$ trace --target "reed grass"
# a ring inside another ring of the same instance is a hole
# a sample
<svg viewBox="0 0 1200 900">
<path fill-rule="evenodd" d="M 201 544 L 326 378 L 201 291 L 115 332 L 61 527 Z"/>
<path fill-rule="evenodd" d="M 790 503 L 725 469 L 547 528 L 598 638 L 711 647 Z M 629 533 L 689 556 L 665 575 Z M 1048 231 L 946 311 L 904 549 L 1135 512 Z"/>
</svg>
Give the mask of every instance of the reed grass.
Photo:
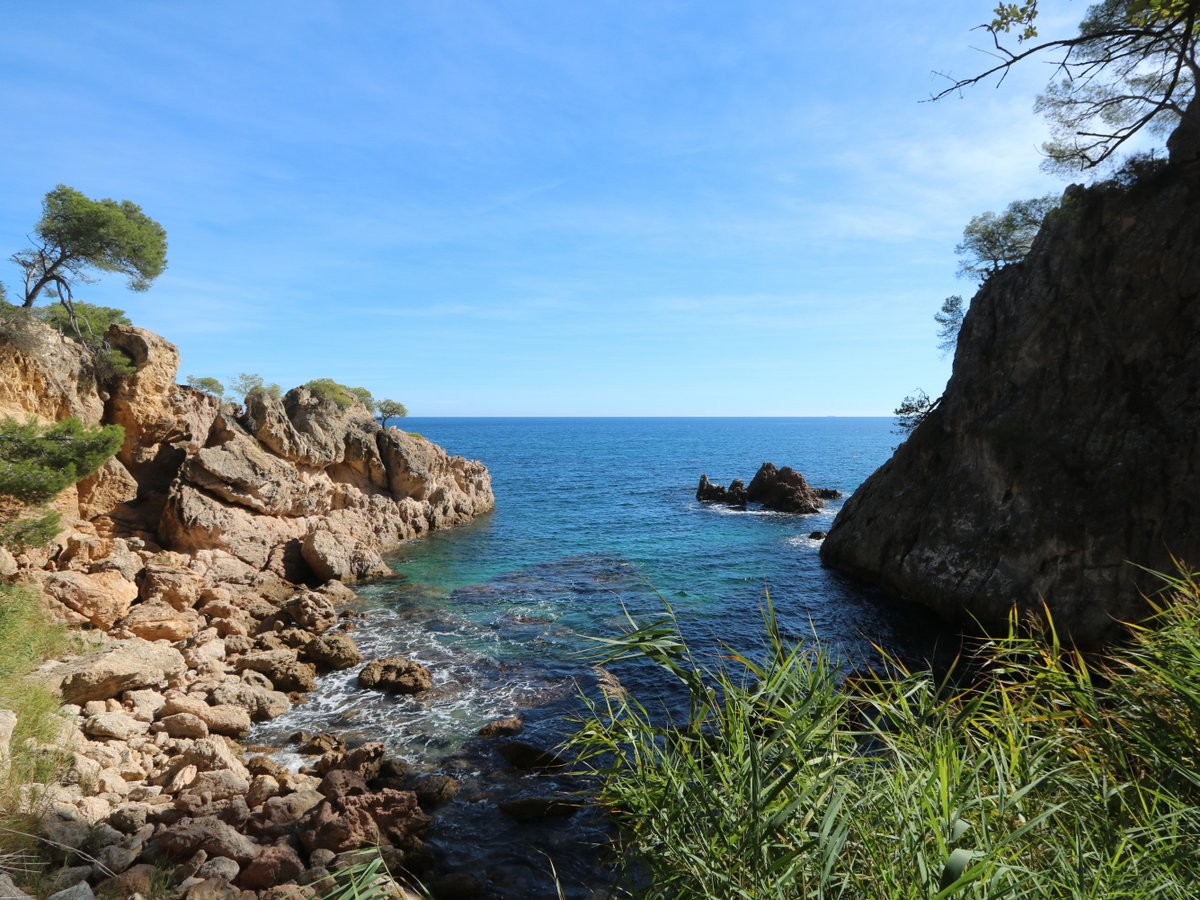
<svg viewBox="0 0 1200 900">
<path fill-rule="evenodd" d="M 672 615 L 648 624 L 633 623 L 622 637 L 602 640 L 601 666 L 626 658 L 646 659 L 688 691 L 690 711 L 666 723 L 602 668 L 601 697 L 590 700 L 570 746 L 599 779 L 598 800 L 613 813 L 633 876 L 626 889 L 642 897 L 847 898 L 1030 898 L 1195 897 L 1200 878 L 1200 586 L 1187 574 L 1169 580 L 1148 621 L 1131 629 L 1129 642 L 1088 657 L 1060 641 L 1048 616 L 1032 623 L 1012 616 L 1006 634 L 978 646 L 945 677 L 909 670 L 890 656 L 866 675 L 846 676 L 816 642 L 798 647 L 784 642 L 768 600 L 764 613 L 764 646 L 752 657 L 731 650 L 718 666 L 700 665 L 689 652 Z"/>
</svg>

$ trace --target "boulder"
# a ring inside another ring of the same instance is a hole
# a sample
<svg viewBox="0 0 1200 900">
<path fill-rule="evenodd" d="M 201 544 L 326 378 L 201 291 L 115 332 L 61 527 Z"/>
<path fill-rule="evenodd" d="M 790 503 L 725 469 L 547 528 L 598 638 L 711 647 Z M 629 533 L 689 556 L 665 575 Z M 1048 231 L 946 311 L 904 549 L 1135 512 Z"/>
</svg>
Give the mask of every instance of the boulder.
<svg viewBox="0 0 1200 900">
<path fill-rule="evenodd" d="M 241 707 L 247 711 L 253 721 L 261 721 L 271 719 L 283 714 L 291 705 L 288 695 L 283 692 L 240 682 L 225 682 L 213 688 L 209 695 L 210 702 L 219 705 Z"/>
<path fill-rule="evenodd" d="M 355 538 L 348 528 L 340 534 L 333 534 L 328 520 L 323 520 L 309 528 L 301 544 L 301 554 L 314 575 L 321 580 L 353 581 L 361 578 L 376 577 L 391 573 L 371 541 L 365 544 Z"/>
<path fill-rule="evenodd" d="M 515 735 L 521 732 L 524 726 L 523 720 L 518 716 L 507 716 L 490 721 L 478 730 L 479 736 L 489 738 Z"/>
<path fill-rule="evenodd" d="M 266 848 L 253 860 L 243 868 L 238 878 L 238 884 L 246 889 L 259 890 L 291 882 L 307 868 L 296 852 L 286 844 L 278 844 Z"/>
<path fill-rule="evenodd" d="M 727 488 L 722 485 L 710 482 L 706 475 L 702 474 L 696 492 L 696 499 L 701 502 L 719 502 L 738 507 L 745 506 L 747 501 L 746 489 L 744 483 L 741 479 L 734 479 Z"/>
<path fill-rule="evenodd" d="M 428 669 L 419 663 L 402 656 L 390 656 L 369 662 L 359 673 L 358 682 L 363 687 L 383 690 L 394 693 L 415 694 L 427 691 L 432 685 L 432 676 Z"/>
<path fill-rule="evenodd" d="M 352 667 L 362 662 L 363 658 L 354 640 L 347 634 L 339 632 L 318 637 L 305 646 L 303 653 L 306 660 L 323 670 L 340 670 Z"/>
<path fill-rule="evenodd" d="M 174 642 L 184 641 L 196 635 L 205 624 L 203 618 L 195 611 L 191 609 L 181 612 L 172 606 L 162 602 L 150 602 L 136 605 L 124 616 L 115 623 L 114 630 L 123 630 L 136 636 L 150 641 L 163 640 Z"/>
<path fill-rule="evenodd" d="M 101 650 L 79 657 L 73 658 L 39 672 L 58 684 L 65 702 L 81 704 L 93 700 L 102 700 L 115 697 L 126 691 L 157 686 L 182 675 L 187 670 L 182 655 L 170 645 L 135 638 L 113 642 Z"/>
<path fill-rule="evenodd" d="M 337 624 L 337 611 L 333 601 L 327 594 L 306 590 L 298 593 L 285 605 L 284 610 L 298 626 L 317 635 L 322 634 Z"/>
<path fill-rule="evenodd" d="M 194 714 L 184 712 L 165 716 L 156 723 L 156 729 L 163 731 L 172 738 L 204 738 L 209 736 L 209 729 L 207 724 Z"/>
<path fill-rule="evenodd" d="M 772 462 L 764 462 L 752 480 L 746 491 L 747 500 L 762 504 L 764 508 L 780 512 L 806 514 L 818 512 L 823 506 L 823 500 L 808 484 L 803 475 L 788 466 L 777 468 Z"/>
<path fill-rule="evenodd" d="M 90 715 L 83 723 L 83 730 L 91 739 L 107 739 L 126 740 L 137 735 L 145 734 L 149 729 L 149 724 L 123 712 L 113 711 Z"/>
<path fill-rule="evenodd" d="M 186 568 L 150 562 L 146 565 L 140 575 L 139 597 L 143 603 L 164 603 L 180 611 L 191 609 L 197 604 L 203 585 L 203 580 L 199 574 Z"/>
<path fill-rule="evenodd" d="M 101 629 L 107 630 L 128 611 L 137 594 L 137 587 L 122 576 L 120 572 L 110 570 L 89 574 L 72 571 L 37 573 L 44 592 L 68 611 L 68 618 L 76 622 L 87 622 Z"/>
<path fill-rule="evenodd" d="M 325 800 L 306 817 L 299 827 L 299 838 L 306 850 L 325 849 L 338 853 L 380 842 L 407 849 L 419 846 L 419 839 L 430 823 L 429 817 L 419 808 L 415 793 L 385 789 L 375 793 L 344 795 Z"/>
<path fill-rule="evenodd" d="M 210 861 L 215 857 L 223 857 L 244 865 L 255 858 L 261 850 L 260 845 L 228 824 L 214 817 L 203 817 L 195 819 L 184 819 L 159 831 L 157 837 L 162 851 L 169 857 L 183 860 L 191 857 L 199 850 L 204 850 Z"/>
<path fill-rule="evenodd" d="M 210 733 L 234 736 L 241 736 L 248 732 L 251 724 L 250 714 L 244 707 L 236 705 L 211 705 L 196 696 L 187 695 L 169 698 L 160 713 L 164 718 L 182 713 L 189 714 L 203 721 Z"/>
<path fill-rule="evenodd" d="M 300 662 L 295 650 L 287 649 L 248 652 L 234 660 L 233 667 L 239 671 L 248 669 L 265 675 L 277 689 L 285 691 L 311 691 L 315 686 L 315 668 L 309 664 Z"/>
</svg>

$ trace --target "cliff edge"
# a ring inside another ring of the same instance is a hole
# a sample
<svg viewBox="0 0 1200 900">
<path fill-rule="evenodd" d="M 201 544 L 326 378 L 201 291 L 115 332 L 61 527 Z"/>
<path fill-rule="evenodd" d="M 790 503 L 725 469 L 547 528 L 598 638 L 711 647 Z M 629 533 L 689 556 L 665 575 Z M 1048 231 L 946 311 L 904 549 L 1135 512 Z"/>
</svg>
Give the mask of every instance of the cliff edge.
<svg viewBox="0 0 1200 900">
<path fill-rule="evenodd" d="M 106 335 L 107 343 L 130 358 L 135 370 L 130 376 L 99 372 L 84 348 L 35 321 L 12 321 L 0 333 L 0 415 L 51 421 L 74 415 L 88 425 L 120 423 L 125 433 L 123 448 L 100 471 L 64 493 L 57 502 L 68 528 L 43 558 L 33 550 L 23 567 L 41 572 L 71 570 L 91 578 L 97 565 L 136 550 L 128 566 L 118 571 L 135 595 L 143 559 L 161 550 L 220 557 L 246 581 L 282 580 L 307 585 L 387 574 L 382 555 L 399 542 L 437 528 L 464 523 L 495 506 L 488 472 L 481 463 L 451 456 L 424 438 L 380 426 L 362 403 L 342 404 L 299 387 L 278 398 L 264 391 L 249 395 L 243 408 L 177 382 L 179 356 L 176 347 L 148 330 L 116 325 Z"/>
<path fill-rule="evenodd" d="M 1175 163 L 1130 185 L 1069 186 L 1060 209 L 1049 216 L 1026 259 L 991 276 L 973 300 L 960 332 L 952 375 L 940 403 L 848 501 L 837 517 L 820 551 L 824 564 L 920 603 L 954 620 L 974 620 L 986 628 L 1002 625 L 1013 604 L 1036 609 L 1044 599 L 1060 628 L 1082 644 L 1102 640 L 1144 610 L 1140 592 L 1158 589 L 1157 579 L 1137 567 L 1171 571 L 1174 557 L 1200 562 L 1200 179 L 1200 165 Z"/>
</svg>

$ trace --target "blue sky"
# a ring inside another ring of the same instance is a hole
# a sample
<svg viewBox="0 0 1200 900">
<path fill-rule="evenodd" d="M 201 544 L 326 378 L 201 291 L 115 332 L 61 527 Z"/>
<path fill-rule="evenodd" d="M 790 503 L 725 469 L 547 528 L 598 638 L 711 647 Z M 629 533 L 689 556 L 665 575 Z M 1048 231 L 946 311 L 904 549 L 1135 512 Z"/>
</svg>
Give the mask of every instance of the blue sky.
<svg viewBox="0 0 1200 900">
<path fill-rule="evenodd" d="M 826 4 L 551 0 L 516 2 L 67 2 L 9 5 L 0 57 L 0 115 L 7 126 L 0 177 L 1 256 L 23 247 L 46 191 L 63 182 L 91 196 L 133 200 L 168 229 L 170 267 L 144 295 L 111 277 L 78 293 L 82 299 L 114 306 L 180 345 L 183 376 L 255 372 L 286 387 L 325 376 L 406 402 L 414 415 L 884 415 L 918 385 L 937 395 L 951 368 L 937 353 L 933 315 L 945 295 L 972 291 L 955 273 L 954 247 L 969 216 L 1065 186 L 1037 168 L 1045 128 L 1031 109 L 1044 69 L 934 104 L 919 102 L 944 83 L 933 71 L 969 74 L 985 64 L 986 36 L 969 29 L 990 16 L 990 1 L 867 3 L 856 17 Z M 1044 31 L 1073 27 L 1083 3 L 1043 2 Z M 19 272 L 5 258 L 0 277 L 14 292 Z"/>
</svg>

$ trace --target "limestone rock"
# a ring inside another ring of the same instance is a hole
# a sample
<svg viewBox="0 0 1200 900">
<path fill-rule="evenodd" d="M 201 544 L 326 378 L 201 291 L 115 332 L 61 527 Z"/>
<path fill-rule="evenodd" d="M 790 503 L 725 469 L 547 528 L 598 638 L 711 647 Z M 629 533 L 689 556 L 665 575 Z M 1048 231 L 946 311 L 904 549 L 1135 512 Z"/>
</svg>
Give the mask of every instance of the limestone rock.
<svg viewBox="0 0 1200 900">
<path fill-rule="evenodd" d="M 361 686 L 368 688 L 376 688 L 394 693 L 413 694 L 424 692 L 432 686 L 432 676 L 428 669 L 419 663 L 402 656 L 390 656 L 380 659 L 371 661 L 359 672 L 358 681 Z"/>
<path fill-rule="evenodd" d="M 234 661 L 234 668 L 238 670 L 250 669 L 266 676 L 277 689 L 288 691 L 311 691 L 315 686 L 315 668 L 307 663 L 299 662 L 296 651 L 287 649 L 246 653 Z"/>
<path fill-rule="evenodd" d="M 127 740 L 136 735 L 145 734 L 149 729 L 148 723 L 139 720 L 123 712 L 103 712 L 87 718 L 83 724 L 83 732 L 93 739 L 108 739 Z"/>
<path fill-rule="evenodd" d="M 59 683 L 62 696 L 67 703 L 84 703 L 90 700 L 101 700 L 115 697 L 125 691 L 156 686 L 182 674 L 186 668 L 182 655 L 174 648 L 166 644 L 134 638 L 129 640 L 112 642 L 101 650 L 65 661 L 39 673 Z"/>
<path fill-rule="evenodd" d="M 418 847 L 420 836 L 429 825 L 430 819 L 420 808 L 414 793 L 385 789 L 378 792 L 363 794 L 342 794 L 325 800 L 306 817 L 299 831 L 299 839 L 307 850 L 321 849 L 342 852 L 380 841 L 405 849 Z"/>
<path fill-rule="evenodd" d="M 174 859 L 186 859 L 203 849 L 211 861 L 215 857 L 224 857 L 242 864 L 250 862 L 262 849 L 250 838 L 224 822 L 214 817 L 204 817 L 196 819 L 185 819 L 158 832 L 158 838 L 162 851 Z"/>
<path fill-rule="evenodd" d="M 347 581 L 389 574 L 389 570 L 378 552 L 363 543 L 347 529 L 340 534 L 332 533 L 326 520 L 309 527 L 301 544 L 301 554 L 315 576 L 323 581 L 333 579 Z"/>
<path fill-rule="evenodd" d="M 238 706 L 246 710 L 254 722 L 271 719 L 283 714 L 291 705 L 288 696 L 282 692 L 247 684 L 243 682 L 226 682 L 213 689 L 210 693 L 210 699 L 214 704 Z"/>
<path fill-rule="evenodd" d="M 30 316 L 20 316 L 0 330 L 0 417 L 10 416 L 24 422 L 31 415 L 44 422 L 51 422 L 74 416 L 90 427 L 99 424 L 103 413 L 103 405 L 88 374 L 90 363 L 82 346 Z"/>
<path fill-rule="evenodd" d="M 314 664 L 320 669 L 329 670 L 339 670 L 349 668 L 361 663 L 363 658 L 353 639 L 347 634 L 339 632 L 320 637 L 307 644 L 303 651 L 305 659 Z"/>
<path fill-rule="evenodd" d="M 330 629 L 337 624 L 337 612 L 333 600 L 325 594 L 314 591 L 301 591 L 286 604 L 285 611 L 298 626 L 319 635 Z"/>
<path fill-rule="evenodd" d="M 183 612 L 197 605 L 204 581 L 199 574 L 185 567 L 164 562 L 158 562 L 156 556 L 155 560 L 148 562 L 141 573 L 139 589 L 139 597 L 143 603 L 163 603 Z"/>
<path fill-rule="evenodd" d="M 120 460 L 114 457 L 106 461 L 98 471 L 80 481 L 77 486 L 80 516 L 85 519 L 93 519 L 99 516 L 109 516 L 120 515 L 119 509 L 135 500 L 138 494 L 138 483 Z M 142 523 L 152 528 L 153 523 Z"/>
<path fill-rule="evenodd" d="M 157 727 L 173 738 L 204 738 L 209 736 L 209 729 L 204 720 L 191 713 L 182 712 L 164 716 L 157 724 Z"/>
<path fill-rule="evenodd" d="M 163 602 L 153 602 L 136 605 L 124 616 L 115 623 L 115 628 L 124 630 L 136 636 L 150 641 L 165 640 L 172 642 L 184 641 L 194 636 L 204 625 L 203 619 L 195 610 L 189 609 L 182 612 Z"/>
<path fill-rule="evenodd" d="M 17 723 L 17 715 L 14 711 L 7 709 L 0 709 L 0 772 L 7 772 L 9 768 L 12 736 Z"/>
<path fill-rule="evenodd" d="M 119 572 L 109 571 L 87 574 L 72 571 L 37 573 L 45 593 L 68 610 L 70 618 L 77 622 L 86 621 L 99 628 L 107 630 L 128 611 L 137 594 L 137 587 L 126 580 Z"/>
<path fill-rule="evenodd" d="M 204 722 L 211 733 L 232 736 L 242 736 L 248 732 L 251 724 L 250 714 L 244 707 L 237 705 L 211 705 L 201 699 L 192 696 L 170 697 L 161 711 L 163 717 L 184 713 L 192 715 Z"/>
<path fill-rule="evenodd" d="M 1200 274 L 1197 223 L 1200 219 L 1200 175 L 1195 166 L 1172 165 L 1128 189 L 1103 185 L 1067 188 L 1063 208 L 1049 215 L 1025 260 L 993 274 L 972 301 L 959 335 L 952 376 L 939 404 L 842 508 L 820 550 L 823 563 L 922 604 L 953 620 L 1002 629 L 1012 604 L 1036 612 L 1044 599 L 1059 631 L 1084 644 L 1107 639 L 1123 621 L 1145 613 L 1140 594 L 1162 585 L 1137 566 L 1172 572 L 1171 554 L 1193 563 L 1200 558 L 1200 532 L 1194 519 L 1200 496 L 1194 448 L 1200 444 Z"/>
</svg>

